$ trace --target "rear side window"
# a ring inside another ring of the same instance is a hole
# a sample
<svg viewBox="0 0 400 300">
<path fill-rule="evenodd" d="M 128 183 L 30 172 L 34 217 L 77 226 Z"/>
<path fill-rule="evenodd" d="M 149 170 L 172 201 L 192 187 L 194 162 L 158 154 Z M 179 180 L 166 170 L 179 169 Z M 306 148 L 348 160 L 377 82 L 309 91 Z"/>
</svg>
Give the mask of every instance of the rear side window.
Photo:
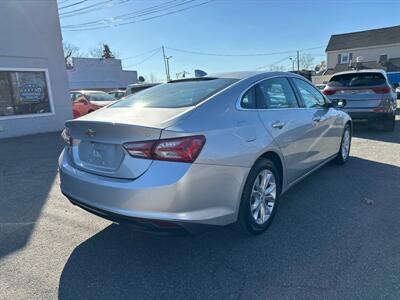
<svg viewBox="0 0 400 300">
<path fill-rule="evenodd" d="M 293 108 L 297 108 L 298 104 L 294 93 L 287 79 L 282 77 L 280 78 L 273 78 L 263 81 L 257 85 L 257 91 L 258 107 L 262 109 L 276 109 Z"/>
<path fill-rule="evenodd" d="M 256 98 L 255 89 L 256 88 L 252 87 L 244 94 L 241 100 L 241 106 L 242 108 L 251 109 L 256 109 L 257 107 L 256 102 Z"/>
<path fill-rule="evenodd" d="M 134 94 L 140 91 L 144 90 L 148 88 L 150 88 L 150 86 L 143 86 L 141 87 L 132 87 L 130 90 L 132 95 L 133 94 Z"/>
<path fill-rule="evenodd" d="M 149 89 L 144 90 L 129 96 L 110 107 L 132 107 L 136 106 L 140 107 L 173 108 L 193 106 L 213 95 L 237 81 L 237 79 L 230 79 L 222 78 L 214 79 L 185 80 L 158 85 Z"/>
<path fill-rule="evenodd" d="M 328 85 L 332 87 L 357 87 L 372 86 L 381 85 L 386 83 L 386 78 L 380 73 L 368 72 L 358 73 L 342 74 L 333 76 L 329 82 Z"/>
</svg>

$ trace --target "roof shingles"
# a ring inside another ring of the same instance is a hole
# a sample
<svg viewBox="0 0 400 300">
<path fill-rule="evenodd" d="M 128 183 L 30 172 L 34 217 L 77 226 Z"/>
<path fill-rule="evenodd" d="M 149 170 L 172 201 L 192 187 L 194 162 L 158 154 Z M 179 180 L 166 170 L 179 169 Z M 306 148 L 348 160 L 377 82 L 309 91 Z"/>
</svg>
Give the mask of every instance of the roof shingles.
<svg viewBox="0 0 400 300">
<path fill-rule="evenodd" d="M 332 51 L 348 49 L 359 48 L 381 45 L 400 43 L 400 26 L 393 26 L 395 27 L 390 27 L 357 32 L 334 35 L 332 35 L 327 46 L 326 51 Z"/>
</svg>

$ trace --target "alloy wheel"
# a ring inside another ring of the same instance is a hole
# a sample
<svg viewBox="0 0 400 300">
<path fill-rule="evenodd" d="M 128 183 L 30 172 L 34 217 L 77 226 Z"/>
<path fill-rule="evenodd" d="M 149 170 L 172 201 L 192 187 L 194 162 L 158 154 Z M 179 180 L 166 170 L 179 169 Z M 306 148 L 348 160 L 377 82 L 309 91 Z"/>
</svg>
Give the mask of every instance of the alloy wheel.
<svg viewBox="0 0 400 300">
<path fill-rule="evenodd" d="M 350 146 L 350 132 L 348 128 L 346 128 L 345 133 L 344 131 L 343 137 L 341 149 L 342 158 L 345 160 L 346 160 L 349 154 Z"/>
<path fill-rule="evenodd" d="M 262 225 L 266 223 L 270 217 L 272 213 L 275 204 L 276 196 L 276 180 L 274 175 L 269 169 L 264 169 L 257 175 L 253 185 L 251 194 L 250 205 L 251 214 L 254 220 L 258 225 Z"/>
</svg>

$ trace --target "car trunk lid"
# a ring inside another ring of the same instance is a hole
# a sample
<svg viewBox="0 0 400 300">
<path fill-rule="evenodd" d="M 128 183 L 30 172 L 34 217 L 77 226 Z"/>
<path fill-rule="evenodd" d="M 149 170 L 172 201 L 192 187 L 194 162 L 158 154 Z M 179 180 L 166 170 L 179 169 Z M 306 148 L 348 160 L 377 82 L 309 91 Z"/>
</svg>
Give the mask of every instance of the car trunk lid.
<svg viewBox="0 0 400 300">
<path fill-rule="evenodd" d="M 133 179 L 138 177 L 144 173 L 150 166 L 152 161 L 148 159 L 143 159 L 131 157 L 125 150 L 122 145 L 126 142 L 153 140 L 159 139 L 161 133 L 161 129 L 148 127 L 106 122 L 77 120 L 75 121 L 67 122 L 67 126 L 70 130 L 70 134 L 72 138 L 72 146 L 71 157 L 74 164 L 78 169 L 100 175 L 118 178 Z"/>
<path fill-rule="evenodd" d="M 335 93 L 329 97 L 332 99 L 346 99 L 346 108 L 368 108 L 375 107 L 379 106 L 383 98 L 383 93 L 378 93 L 372 88 L 338 88 L 340 89 L 335 89 Z"/>
<path fill-rule="evenodd" d="M 66 125 L 70 130 L 70 134 L 73 142 L 71 154 L 73 162 L 77 168 L 89 172 L 100 175 L 118 178 L 131 179 L 139 177 L 150 167 L 152 160 L 132 157 L 123 147 L 123 143 L 142 141 L 159 140 L 162 130 L 171 124 L 177 122 L 179 117 L 184 117 L 184 113 L 190 111 L 191 107 L 171 109 L 139 108 L 112 108 L 112 107 L 95 111 L 89 115 L 67 122 Z"/>
</svg>

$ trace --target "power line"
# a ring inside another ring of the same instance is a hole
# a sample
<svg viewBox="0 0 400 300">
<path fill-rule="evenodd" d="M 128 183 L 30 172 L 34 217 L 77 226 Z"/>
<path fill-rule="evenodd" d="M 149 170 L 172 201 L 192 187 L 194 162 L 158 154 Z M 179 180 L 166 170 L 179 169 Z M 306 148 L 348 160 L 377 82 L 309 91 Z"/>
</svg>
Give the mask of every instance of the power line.
<svg viewBox="0 0 400 300">
<path fill-rule="evenodd" d="M 288 59 L 290 59 L 291 56 L 287 56 L 289 57 L 286 57 L 275 62 L 265 65 L 264 65 L 260 67 L 256 68 L 256 70 L 260 70 L 276 65 Z"/>
<path fill-rule="evenodd" d="M 88 13 L 102 9 L 107 7 L 107 8 L 128 2 L 130 0 L 120 0 L 117 2 L 113 2 L 116 0 L 107 0 L 105 1 L 93 4 L 70 11 L 60 13 L 59 15 L 64 18 Z"/>
<path fill-rule="evenodd" d="M 63 26 L 65 28 L 89 27 L 94 26 L 98 26 L 103 25 L 107 23 L 112 23 L 118 21 L 123 21 L 142 16 L 146 16 L 146 15 L 173 8 L 186 4 L 190 2 L 196 1 L 198 0 L 180 0 L 182 2 L 174 3 L 179 0 L 170 0 L 162 4 L 159 4 L 152 6 L 139 10 L 134 11 L 120 15 L 108 18 L 105 18 L 93 21 L 86 22 L 82 23 Z"/>
<path fill-rule="evenodd" d="M 156 51 L 149 56 L 140 61 L 136 63 L 125 66 L 123 67 L 128 68 L 132 67 L 137 66 L 145 62 L 153 57 L 157 54 L 160 53 L 161 49 L 162 48 L 158 48 L 157 51 Z"/>
<path fill-rule="evenodd" d="M 80 11 L 89 9 L 95 7 L 100 6 L 107 3 L 113 2 L 113 0 L 108 0 L 101 2 L 92 4 L 84 7 L 79 8 L 69 11 L 60 13 L 60 17 L 62 15 L 73 13 L 76 12 L 80 12 Z"/>
<path fill-rule="evenodd" d="M 61 1 L 60 2 L 59 0 L 58 5 L 71 1 L 69 0 L 63 0 Z"/>
<path fill-rule="evenodd" d="M 278 52 L 262 53 L 254 53 L 238 54 L 218 53 L 211 53 L 203 52 L 188 50 L 181 49 L 169 47 L 166 47 L 167 49 L 179 52 L 197 55 L 210 56 L 216 56 L 235 57 L 239 57 L 250 56 L 248 57 L 255 56 L 267 56 L 285 54 L 292 54 L 297 52 L 295 51 L 306 51 L 316 49 L 324 48 L 326 46 L 320 46 L 316 47 L 308 48 L 296 50 L 291 50 Z"/>
<path fill-rule="evenodd" d="M 151 53 L 162 48 L 158 47 L 154 49 L 153 49 L 149 51 L 148 51 L 135 55 L 124 58 L 120 58 L 123 60 L 127 60 L 141 56 Z"/>
<path fill-rule="evenodd" d="M 77 29 L 65 30 L 66 31 L 79 31 L 96 30 L 101 29 L 126 25 L 154 19 L 169 15 L 174 14 L 191 9 L 192 8 L 201 6 L 217 0 L 209 0 L 195 5 L 190 6 L 176 10 L 150 17 L 137 20 L 123 23 L 120 23 L 103 26 L 94 27 L 90 28 Z"/>
<path fill-rule="evenodd" d="M 59 8 L 59 10 L 74 6 L 81 4 L 88 1 L 89 0 L 83 0 L 79 1 L 75 3 L 65 6 Z"/>
</svg>

